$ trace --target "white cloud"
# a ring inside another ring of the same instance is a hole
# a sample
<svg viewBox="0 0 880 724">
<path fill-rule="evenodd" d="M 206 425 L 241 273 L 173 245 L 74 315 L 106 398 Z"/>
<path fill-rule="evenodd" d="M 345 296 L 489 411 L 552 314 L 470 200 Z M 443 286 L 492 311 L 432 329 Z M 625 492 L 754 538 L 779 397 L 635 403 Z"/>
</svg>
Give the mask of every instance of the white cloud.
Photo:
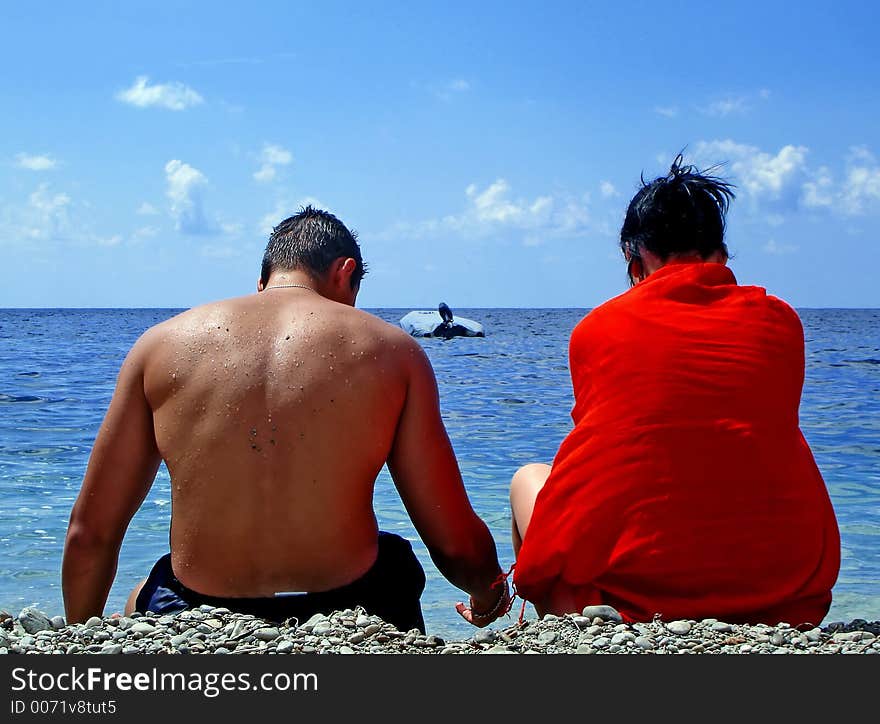
<svg viewBox="0 0 880 724">
<path fill-rule="evenodd" d="M 880 208 L 880 167 L 875 156 L 866 146 L 856 146 L 851 148 L 846 160 L 842 183 L 836 184 L 830 170 L 824 166 L 820 168 L 813 179 L 804 183 L 802 201 L 805 207 L 815 210 L 827 209 L 844 216 L 859 216 Z"/>
<path fill-rule="evenodd" d="M 31 238 L 40 239 L 47 239 L 66 235 L 70 229 L 69 216 L 69 208 L 71 204 L 71 198 L 65 193 L 54 193 L 49 190 L 48 184 L 41 184 L 29 197 L 29 205 L 30 209 L 25 220 L 25 235 Z"/>
<path fill-rule="evenodd" d="M 160 212 L 151 204 L 147 202 L 143 202 L 135 212 L 139 215 L 156 215 Z"/>
<path fill-rule="evenodd" d="M 826 208 L 831 207 L 835 203 L 833 182 L 829 168 L 823 166 L 818 171 L 814 180 L 803 183 L 803 195 L 802 199 L 805 206 L 809 208 Z"/>
<path fill-rule="evenodd" d="M 79 243 L 92 243 L 98 240 L 87 229 L 87 221 L 72 218 L 75 205 L 68 193 L 55 191 L 46 183 L 42 183 L 33 192 L 28 195 L 26 203 L 15 206 L 0 207 L 0 211 L 5 218 L 0 218 L 0 242 L 25 243 L 29 241 Z"/>
<path fill-rule="evenodd" d="M 265 183 L 274 180 L 276 173 L 275 167 L 268 164 L 263 164 L 258 171 L 254 172 L 253 177 L 256 181 Z"/>
<path fill-rule="evenodd" d="M 133 235 L 134 239 L 138 240 L 155 237 L 159 233 L 157 228 L 150 226 L 143 226 L 136 229 Z"/>
<path fill-rule="evenodd" d="M 209 223 L 205 217 L 202 200 L 202 190 L 207 184 L 207 179 L 199 170 L 177 159 L 168 162 L 165 167 L 166 178 L 168 186 L 166 193 L 171 202 L 171 214 L 175 221 L 176 229 L 187 234 L 204 234 L 213 232 L 213 225 Z"/>
<path fill-rule="evenodd" d="M 0 204 L 0 244 L 8 243 L 26 245 L 37 241 L 48 249 L 52 245 L 87 247 L 101 246 L 110 247 L 118 246 L 124 239 L 122 234 L 97 233 L 91 224 L 94 214 L 88 201 L 74 201 L 67 192 L 53 190 L 48 183 L 42 183 L 22 201 L 16 204 Z"/>
<path fill-rule="evenodd" d="M 607 199 L 615 197 L 619 195 L 619 193 L 613 184 L 609 181 L 603 180 L 600 185 L 600 190 L 602 197 Z"/>
<path fill-rule="evenodd" d="M 297 202 L 293 202 L 286 200 L 281 200 L 275 205 L 274 209 L 263 216 L 258 223 L 258 230 L 260 234 L 267 236 L 273 232 L 274 227 L 287 218 L 297 213 L 300 209 L 310 205 L 315 208 L 330 211 L 328 207 L 319 200 L 312 196 L 308 196 L 301 199 Z"/>
<path fill-rule="evenodd" d="M 526 246 L 539 246 L 552 237 L 582 235 L 591 219 L 588 193 L 578 197 L 565 194 L 537 196 L 533 199 L 512 197 L 510 186 L 505 179 L 499 178 L 483 189 L 472 183 L 465 189 L 466 205 L 461 212 L 413 223 L 401 221 L 377 236 L 381 238 L 420 238 L 454 233 L 463 238 L 474 238 L 522 233 L 521 243 Z"/>
<path fill-rule="evenodd" d="M 804 172 L 808 149 L 803 146 L 786 145 L 774 154 L 763 151 L 754 146 L 737 143 L 729 139 L 720 141 L 700 142 L 696 145 L 695 156 L 706 161 L 709 166 L 722 162 L 730 162 L 730 167 L 740 186 L 755 200 L 779 200 L 797 190 L 797 183 Z"/>
<path fill-rule="evenodd" d="M 722 98 L 709 103 L 700 110 L 707 115 L 718 117 L 725 117 L 732 114 L 745 114 L 749 109 L 746 98 L 742 96 Z"/>
<path fill-rule="evenodd" d="M 706 115 L 717 117 L 724 117 L 736 114 L 742 115 L 750 112 L 757 101 L 766 102 L 771 96 L 771 90 L 763 88 L 755 92 L 726 95 L 717 97 L 703 106 L 699 107 L 700 111 Z"/>
<path fill-rule="evenodd" d="M 777 243 L 774 239 L 770 239 L 763 247 L 763 252 L 773 255 L 784 255 L 794 253 L 800 248 L 795 245 Z"/>
<path fill-rule="evenodd" d="M 446 102 L 450 101 L 456 96 L 470 91 L 472 86 L 470 82 L 462 78 L 458 78 L 449 81 L 438 88 L 435 89 L 436 96 L 441 100 Z"/>
<path fill-rule="evenodd" d="M 292 162 L 293 157 L 290 151 L 278 145 L 266 143 L 264 146 L 260 155 L 261 167 L 253 174 L 253 178 L 259 182 L 267 182 L 271 181 L 275 178 L 277 167 L 288 165 Z"/>
<path fill-rule="evenodd" d="M 116 94 L 116 98 L 121 101 L 140 108 L 156 106 L 176 111 L 180 111 L 202 103 L 203 99 L 201 95 L 191 88 L 179 82 L 149 85 L 149 78 L 145 76 L 139 76 L 131 87 Z"/>
<path fill-rule="evenodd" d="M 847 160 L 850 164 L 854 165 L 860 163 L 865 163 L 871 165 L 876 165 L 877 161 L 875 156 L 866 146 L 860 145 L 862 146 L 854 146 L 850 148 Z"/>
<path fill-rule="evenodd" d="M 679 109 L 674 106 L 658 106 L 653 109 L 657 114 L 667 118 L 673 118 L 677 117 L 679 113 Z"/>
<path fill-rule="evenodd" d="M 880 168 L 876 165 L 851 165 L 848 169 L 841 196 L 844 211 L 851 215 L 860 215 L 867 212 L 871 208 L 880 207 Z"/>
<path fill-rule="evenodd" d="M 57 161 L 47 154 L 37 155 L 32 155 L 25 153 L 20 153 L 16 155 L 16 166 L 20 168 L 35 171 L 44 171 L 54 169 L 57 165 Z"/>
</svg>

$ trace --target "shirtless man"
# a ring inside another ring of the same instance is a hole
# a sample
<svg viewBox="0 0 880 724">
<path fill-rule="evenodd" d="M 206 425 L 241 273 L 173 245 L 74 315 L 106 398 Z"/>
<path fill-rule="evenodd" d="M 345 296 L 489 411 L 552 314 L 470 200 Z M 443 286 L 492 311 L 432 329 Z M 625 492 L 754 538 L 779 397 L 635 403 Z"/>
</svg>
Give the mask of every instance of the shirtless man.
<svg viewBox="0 0 880 724">
<path fill-rule="evenodd" d="M 129 352 L 94 446 L 80 493 L 72 511 L 64 550 L 62 580 L 67 620 L 76 623 L 102 613 L 115 574 L 120 546 L 129 522 L 147 495 L 161 461 L 165 461 L 172 481 L 171 551 L 133 591 L 125 609 L 164 613 L 211 603 L 277 620 L 360 606 L 405 630 L 424 627 L 419 600 L 426 578 L 407 540 L 378 530 L 372 504 L 374 481 L 386 462 L 406 509 L 442 575 L 470 596 L 469 605 L 458 603 L 457 612 L 474 625 L 486 626 L 505 610 L 509 599 L 490 532 L 471 507 L 440 412 L 436 382 L 430 362 L 419 344 L 400 329 L 354 307 L 364 269 L 359 246 L 347 228 L 332 214 L 308 207 L 275 228 L 265 252 L 257 293 L 196 307 L 147 330 Z"/>
</svg>

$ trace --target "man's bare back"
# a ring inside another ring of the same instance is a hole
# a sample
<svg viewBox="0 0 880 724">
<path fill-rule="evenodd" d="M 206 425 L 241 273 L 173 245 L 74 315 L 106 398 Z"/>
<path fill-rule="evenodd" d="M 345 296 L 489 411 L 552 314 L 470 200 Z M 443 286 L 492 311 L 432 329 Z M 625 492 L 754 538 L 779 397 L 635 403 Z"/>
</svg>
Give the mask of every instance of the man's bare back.
<svg viewBox="0 0 880 724">
<path fill-rule="evenodd" d="M 354 237 L 333 215 L 308 207 L 275 228 L 266 251 L 257 294 L 217 302 L 192 309 L 148 330 L 129 351 L 95 443 L 65 539 L 62 582 L 68 619 L 76 622 L 101 613 L 114 577 L 120 547 L 128 524 L 148 493 L 162 460 L 167 464 L 172 484 L 171 554 L 160 558 L 143 587 L 136 587 L 127 605 L 189 606 L 198 598 L 264 602 L 283 592 L 334 593 L 336 603 L 366 600 L 407 622 L 422 620 L 417 601 L 425 578 L 408 542 L 396 536 L 379 536 L 372 504 L 374 482 L 386 463 L 408 514 L 440 572 L 454 585 L 470 594 L 470 605 L 457 604 L 458 614 L 482 627 L 506 610 L 507 586 L 498 584 L 500 569 L 492 536 L 470 505 L 442 418 L 434 372 L 421 346 L 401 330 L 353 307 L 365 269 Z M 316 596 L 295 605 L 322 606 Z M 410 604 L 394 607 L 408 595 Z"/>
<path fill-rule="evenodd" d="M 279 591 L 322 591 L 339 586 L 361 576 L 375 560 L 377 527 L 372 505 L 374 480 L 389 456 L 406 394 L 412 358 L 423 352 L 406 334 L 373 316 L 300 288 L 280 288 L 193 309 L 158 326 L 143 339 L 145 392 L 154 416 L 157 444 L 171 474 L 173 521 L 171 543 L 173 569 L 184 585 L 212 596 L 270 596 Z"/>
</svg>

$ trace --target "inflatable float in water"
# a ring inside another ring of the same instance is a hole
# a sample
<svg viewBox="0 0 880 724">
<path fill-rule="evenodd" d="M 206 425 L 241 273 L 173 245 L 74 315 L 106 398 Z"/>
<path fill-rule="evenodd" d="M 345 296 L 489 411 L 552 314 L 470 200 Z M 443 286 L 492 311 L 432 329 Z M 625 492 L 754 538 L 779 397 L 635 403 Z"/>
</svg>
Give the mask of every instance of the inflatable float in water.
<svg viewBox="0 0 880 724">
<path fill-rule="evenodd" d="M 471 337 L 485 337 L 483 326 L 478 322 L 461 317 L 453 317 L 452 311 L 445 303 L 441 303 L 436 311 L 411 311 L 399 320 L 399 325 L 413 337 L 439 337 L 447 339 L 458 336 Z"/>
</svg>

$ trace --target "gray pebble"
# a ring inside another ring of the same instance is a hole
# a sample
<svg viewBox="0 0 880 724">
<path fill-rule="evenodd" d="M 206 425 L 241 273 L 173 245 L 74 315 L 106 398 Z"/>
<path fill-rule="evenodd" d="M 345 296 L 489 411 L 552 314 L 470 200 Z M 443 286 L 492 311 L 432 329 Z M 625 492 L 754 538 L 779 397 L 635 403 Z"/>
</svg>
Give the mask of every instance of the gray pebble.
<svg viewBox="0 0 880 724">
<path fill-rule="evenodd" d="M 473 637 L 476 642 L 480 644 L 491 644 L 495 642 L 496 638 L 496 632 L 491 629 L 481 629 L 476 632 Z"/>
<path fill-rule="evenodd" d="M 100 650 L 99 654 L 114 655 L 121 654 L 123 650 L 123 646 L 119 644 L 110 644 L 105 646 Z"/>
<path fill-rule="evenodd" d="M 51 618 L 50 621 L 53 630 L 58 630 L 62 629 L 66 626 L 66 622 L 63 616 L 58 615 Z"/>
<path fill-rule="evenodd" d="M 651 639 L 645 636 L 639 636 L 634 639 L 635 645 L 639 648 L 643 650 L 650 650 L 654 649 L 654 644 Z"/>
<path fill-rule="evenodd" d="M 585 644 L 581 644 L 576 648 L 575 652 L 576 654 L 585 655 L 594 654 L 596 653 L 596 649 L 589 645 Z"/>
<path fill-rule="evenodd" d="M 692 625 L 687 621 L 683 620 L 671 621 L 666 626 L 667 630 L 678 635 L 686 635 L 691 631 Z"/>
<path fill-rule="evenodd" d="M 277 645 L 276 651 L 280 654 L 285 654 L 289 653 L 293 651 L 295 646 L 293 642 L 289 640 L 283 640 Z"/>
<path fill-rule="evenodd" d="M 136 621 L 131 627 L 132 633 L 137 633 L 145 635 L 152 633 L 156 631 L 156 627 L 149 623 L 140 621 Z"/>
<path fill-rule="evenodd" d="M 633 642 L 636 638 L 635 635 L 629 632 L 618 632 L 613 635 L 611 639 L 612 645 L 623 645 L 629 642 Z"/>
<path fill-rule="evenodd" d="M 84 624 L 86 628 L 90 629 L 99 628 L 103 626 L 103 619 L 97 616 L 92 616 Z"/>
<path fill-rule="evenodd" d="M 43 612 L 31 607 L 27 607 L 22 609 L 18 617 L 18 622 L 27 633 L 34 634 L 40 631 L 52 629 L 52 622 Z"/>
<path fill-rule="evenodd" d="M 610 606 L 604 605 L 597 605 L 595 606 L 588 606 L 583 609 L 582 614 L 584 617 L 592 619 L 596 618 L 600 618 L 604 621 L 622 622 L 623 620 L 621 616 L 617 610 Z"/>
<path fill-rule="evenodd" d="M 325 615 L 320 613 L 316 613 L 305 622 L 301 627 L 310 632 L 311 632 L 318 623 L 326 621 L 327 619 Z"/>
<path fill-rule="evenodd" d="M 355 622 L 356 627 L 361 628 L 365 628 L 370 625 L 371 621 L 369 617 L 365 616 L 359 616 Z"/>
<path fill-rule="evenodd" d="M 552 644 L 557 638 L 557 632 L 550 630 L 552 631 L 545 631 L 539 634 L 537 641 L 538 645 L 546 646 Z"/>
<path fill-rule="evenodd" d="M 349 643 L 354 644 L 358 644 L 362 642 L 366 639 L 366 633 L 363 631 L 356 631 L 350 635 L 348 639 Z"/>
<path fill-rule="evenodd" d="M 735 627 L 729 623 L 718 621 L 712 623 L 710 627 L 713 632 L 722 633 L 729 633 L 734 631 Z"/>
<path fill-rule="evenodd" d="M 341 646 L 339 649 L 338 653 L 344 655 L 356 654 L 354 650 L 347 646 Z"/>
<path fill-rule="evenodd" d="M 488 654 L 516 654 L 505 646 L 499 645 L 495 645 L 481 653 Z"/>
<path fill-rule="evenodd" d="M 786 641 L 785 637 L 782 633 L 778 632 L 774 632 L 770 637 L 770 643 L 776 646 L 783 646 Z"/>
</svg>

